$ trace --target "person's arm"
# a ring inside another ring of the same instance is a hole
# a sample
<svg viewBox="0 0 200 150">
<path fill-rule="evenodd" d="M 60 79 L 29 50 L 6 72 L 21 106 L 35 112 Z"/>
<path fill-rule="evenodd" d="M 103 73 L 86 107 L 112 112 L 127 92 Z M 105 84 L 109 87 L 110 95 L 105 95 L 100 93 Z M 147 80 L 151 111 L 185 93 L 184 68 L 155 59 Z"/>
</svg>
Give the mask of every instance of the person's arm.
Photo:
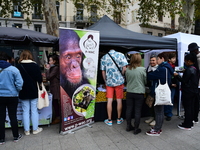
<svg viewBox="0 0 200 150">
<path fill-rule="evenodd" d="M 105 83 L 106 85 L 106 71 L 104 70 L 102 70 L 102 76 Z"/>
<path fill-rule="evenodd" d="M 23 82 L 23 80 L 19 70 L 17 68 L 17 73 L 13 75 L 15 75 L 15 82 L 14 80 L 16 88 L 18 92 L 21 90 L 22 90 Z"/>
<path fill-rule="evenodd" d="M 122 69 L 122 75 L 125 75 L 126 70 L 126 66 L 125 65 Z"/>
<path fill-rule="evenodd" d="M 51 73 L 49 68 L 46 72 L 46 79 L 49 80 L 53 79 L 54 78 L 59 74 L 59 70 L 58 66 L 53 67 L 55 68 L 51 68 Z"/>
</svg>

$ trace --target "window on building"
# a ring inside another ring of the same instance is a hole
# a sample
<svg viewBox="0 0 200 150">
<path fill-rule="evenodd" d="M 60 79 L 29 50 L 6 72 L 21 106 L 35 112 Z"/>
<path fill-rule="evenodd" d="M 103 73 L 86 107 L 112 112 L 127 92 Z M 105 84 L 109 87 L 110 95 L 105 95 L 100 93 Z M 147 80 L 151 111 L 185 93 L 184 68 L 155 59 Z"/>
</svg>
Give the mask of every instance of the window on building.
<svg viewBox="0 0 200 150">
<path fill-rule="evenodd" d="M 148 35 L 152 35 L 152 32 L 148 31 L 147 32 Z"/>
<path fill-rule="evenodd" d="M 56 8 L 58 16 L 58 19 L 61 21 L 60 8 L 60 2 L 56 1 Z"/>
<path fill-rule="evenodd" d="M 1 23 L 0 21 L 0 26 L 2 26 Z"/>
<path fill-rule="evenodd" d="M 18 0 L 14 2 L 13 5 L 14 9 L 13 7 L 14 13 L 13 11 L 12 17 L 23 18 L 23 15 L 21 11 L 21 0 Z"/>
<path fill-rule="evenodd" d="M 91 5 L 91 20 L 92 22 L 96 22 L 97 20 L 97 6 L 95 5 Z"/>
<path fill-rule="evenodd" d="M 158 36 L 161 37 L 164 35 L 162 33 L 158 33 Z"/>
<path fill-rule="evenodd" d="M 22 24 L 20 24 L 15 23 L 14 22 L 13 27 L 19 28 L 22 28 Z"/>
<path fill-rule="evenodd" d="M 84 5 L 83 4 L 79 4 L 78 3 L 77 8 L 76 20 L 81 21 L 83 20 L 83 11 Z"/>
<path fill-rule="evenodd" d="M 122 23 L 121 22 L 121 12 L 114 12 L 114 22 L 118 24 Z"/>
<path fill-rule="evenodd" d="M 43 15 L 41 13 L 41 6 L 39 4 L 35 4 L 34 9 L 34 13 L 32 15 L 32 19 L 43 19 Z"/>
<path fill-rule="evenodd" d="M 42 31 L 42 25 L 34 25 L 34 27 L 35 31 L 40 32 Z"/>
<path fill-rule="evenodd" d="M 158 15 L 158 21 L 164 22 L 163 21 L 163 15 Z"/>
<path fill-rule="evenodd" d="M 137 21 L 136 16 L 137 16 L 137 12 L 138 11 L 134 10 L 132 12 L 132 23 L 135 23 Z"/>
<path fill-rule="evenodd" d="M 175 27 L 175 17 L 172 17 L 171 20 L 171 28 L 174 29 Z"/>
</svg>

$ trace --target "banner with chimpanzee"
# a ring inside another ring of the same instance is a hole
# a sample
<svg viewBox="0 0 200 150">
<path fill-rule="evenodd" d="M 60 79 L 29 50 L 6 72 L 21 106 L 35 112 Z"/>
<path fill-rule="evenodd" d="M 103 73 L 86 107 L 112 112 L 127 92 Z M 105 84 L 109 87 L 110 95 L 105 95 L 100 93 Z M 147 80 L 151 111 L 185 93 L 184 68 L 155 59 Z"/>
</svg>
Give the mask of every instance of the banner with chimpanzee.
<svg viewBox="0 0 200 150">
<path fill-rule="evenodd" d="M 89 125 L 94 122 L 94 115 L 96 92 L 97 76 L 99 48 L 99 31 L 94 31 L 84 30 L 64 28 L 59 28 L 59 42 L 60 64 L 60 72 L 61 106 L 61 115 L 62 119 L 61 124 L 61 134 L 69 133 L 75 130 L 83 127 Z"/>
</svg>

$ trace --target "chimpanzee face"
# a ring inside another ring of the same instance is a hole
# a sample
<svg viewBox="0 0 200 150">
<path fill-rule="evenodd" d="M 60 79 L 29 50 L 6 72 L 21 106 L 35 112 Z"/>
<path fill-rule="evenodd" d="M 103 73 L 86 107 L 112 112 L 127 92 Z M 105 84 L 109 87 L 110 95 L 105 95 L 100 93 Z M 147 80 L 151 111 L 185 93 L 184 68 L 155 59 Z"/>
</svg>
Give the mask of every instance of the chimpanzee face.
<svg viewBox="0 0 200 150">
<path fill-rule="evenodd" d="M 82 80 L 82 72 L 81 68 L 82 56 L 82 52 L 80 48 L 79 47 L 78 42 L 70 41 L 69 42 L 65 44 L 67 44 L 66 48 L 69 48 L 62 52 L 60 59 L 61 72 L 71 84 L 77 84 L 81 82 Z"/>
</svg>

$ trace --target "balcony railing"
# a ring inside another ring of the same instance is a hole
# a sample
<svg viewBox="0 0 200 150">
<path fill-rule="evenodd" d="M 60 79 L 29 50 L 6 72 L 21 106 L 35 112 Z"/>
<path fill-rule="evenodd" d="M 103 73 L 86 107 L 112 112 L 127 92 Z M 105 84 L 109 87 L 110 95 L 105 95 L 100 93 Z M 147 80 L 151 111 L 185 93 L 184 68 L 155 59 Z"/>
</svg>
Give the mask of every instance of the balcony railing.
<svg viewBox="0 0 200 150">
<path fill-rule="evenodd" d="M 98 18 L 94 16 L 95 17 L 90 16 L 92 17 L 83 16 L 79 16 L 75 15 L 74 18 L 74 22 L 97 22 L 98 20 Z"/>
</svg>

